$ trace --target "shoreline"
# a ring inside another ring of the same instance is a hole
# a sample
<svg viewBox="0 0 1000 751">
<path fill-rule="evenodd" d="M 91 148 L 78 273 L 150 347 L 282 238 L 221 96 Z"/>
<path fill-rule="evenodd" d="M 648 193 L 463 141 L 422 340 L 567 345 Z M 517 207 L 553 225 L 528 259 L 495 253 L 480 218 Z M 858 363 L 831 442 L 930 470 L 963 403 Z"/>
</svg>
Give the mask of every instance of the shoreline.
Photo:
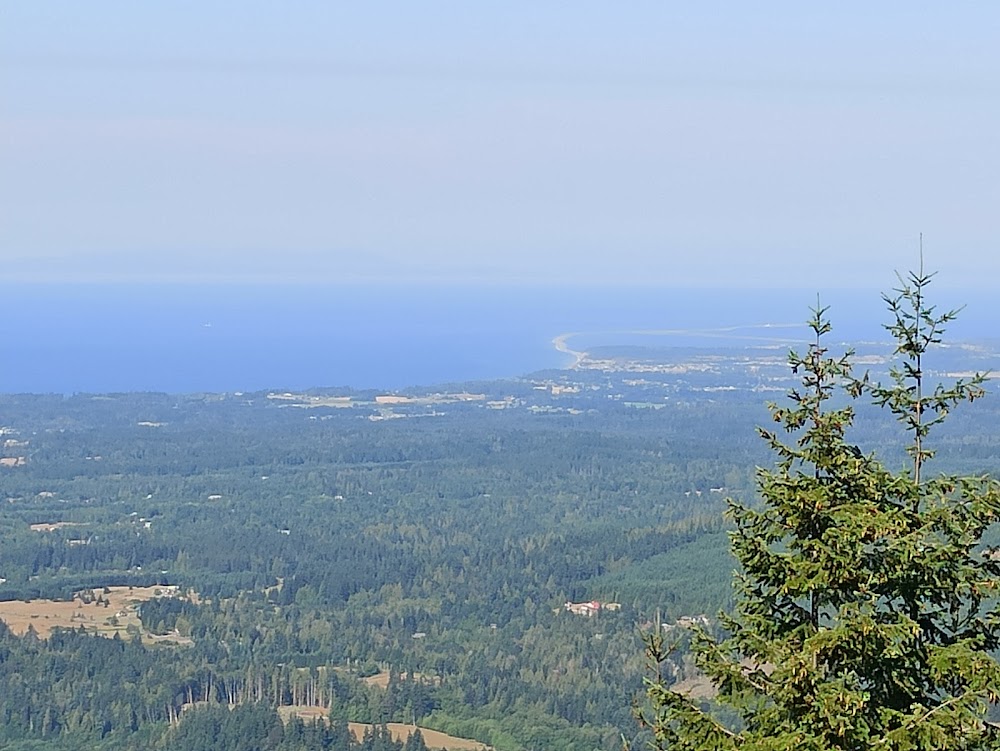
<svg viewBox="0 0 1000 751">
<path fill-rule="evenodd" d="M 570 338 L 579 334 L 581 332 L 570 332 L 558 335 L 552 339 L 552 343 L 555 349 L 561 353 L 569 355 L 574 358 L 574 362 L 565 369 L 572 369 L 577 368 L 586 358 L 588 353 L 584 351 L 579 351 L 571 349 L 567 343 Z"/>
<path fill-rule="evenodd" d="M 666 336 L 693 337 L 697 336 L 716 339 L 727 339 L 744 343 L 763 343 L 770 346 L 779 346 L 787 344 L 801 344 L 808 343 L 808 339 L 771 335 L 767 336 L 739 334 L 734 333 L 743 330 L 805 329 L 804 325 L 796 323 L 762 323 L 760 324 L 745 324 L 719 327 L 680 329 L 626 329 L 602 332 L 606 334 L 659 337 Z M 575 331 L 560 334 L 552 338 L 551 342 L 554 348 L 561 353 L 574 357 L 574 362 L 568 368 L 575 368 L 590 355 L 587 351 L 572 349 L 568 343 L 568 339 L 588 332 Z"/>
</svg>

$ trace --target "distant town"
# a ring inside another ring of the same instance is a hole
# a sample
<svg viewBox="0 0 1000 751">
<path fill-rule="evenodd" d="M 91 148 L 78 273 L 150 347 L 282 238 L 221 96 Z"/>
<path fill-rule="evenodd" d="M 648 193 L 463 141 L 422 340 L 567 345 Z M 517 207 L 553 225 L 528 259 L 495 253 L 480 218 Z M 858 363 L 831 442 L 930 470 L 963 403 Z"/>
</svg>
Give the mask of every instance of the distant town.
<svg viewBox="0 0 1000 751">
<path fill-rule="evenodd" d="M 536 414 L 579 415 L 606 408 L 610 402 L 631 409 L 660 409 L 671 403 L 698 402 L 721 397 L 728 392 L 781 394 L 797 382 L 787 366 L 788 345 L 721 348 L 651 348 L 631 346 L 601 347 L 588 352 L 565 351 L 576 355 L 576 361 L 565 369 L 540 371 L 521 378 L 484 382 L 474 391 L 465 383 L 460 390 L 414 388 L 390 392 L 362 391 L 339 393 L 323 390 L 266 393 L 266 401 L 279 406 L 298 409 L 329 408 L 358 410 L 359 416 L 372 421 L 440 417 L 460 409 L 521 410 Z M 949 348 L 937 356 L 946 366 L 936 374 L 942 377 L 961 377 L 977 370 L 995 370 L 1000 354 L 991 345 L 965 344 Z M 887 345 L 864 343 L 855 346 L 854 360 L 860 376 L 867 368 L 874 376 L 883 373 L 891 352 Z"/>
</svg>

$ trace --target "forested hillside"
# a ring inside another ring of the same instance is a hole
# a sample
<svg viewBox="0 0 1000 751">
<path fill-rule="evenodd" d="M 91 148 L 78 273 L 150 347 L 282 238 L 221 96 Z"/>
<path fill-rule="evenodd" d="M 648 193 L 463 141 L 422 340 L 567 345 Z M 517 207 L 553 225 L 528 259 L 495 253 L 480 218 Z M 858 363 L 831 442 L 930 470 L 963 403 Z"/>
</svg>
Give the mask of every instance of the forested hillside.
<svg viewBox="0 0 1000 751">
<path fill-rule="evenodd" d="M 306 393 L 55 395 L 0 396 L 4 459 L 0 471 L 0 619 L 0 738 L 8 748 L 367 748 L 420 747 L 420 736 L 395 742 L 380 728 L 354 742 L 345 723 L 412 723 L 505 749 L 614 749 L 636 732 L 630 706 L 642 693 L 644 629 L 717 612 L 728 601 L 733 565 L 721 516 L 727 495 L 752 503 L 754 467 L 768 460 L 753 427 L 768 418 L 764 402 L 786 388 L 781 376 L 726 351 L 712 368 L 551 372 L 516 381 L 465 384 L 393 394 L 331 389 Z M 968 419 L 952 422 L 941 443 L 940 465 L 985 472 L 996 466 L 998 401 L 989 397 Z M 863 413 L 852 441 L 875 450 L 888 425 Z M 692 674 L 681 650 L 669 668 L 678 681 Z M 325 722 L 281 721 L 305 707 Z"/>
</svg>

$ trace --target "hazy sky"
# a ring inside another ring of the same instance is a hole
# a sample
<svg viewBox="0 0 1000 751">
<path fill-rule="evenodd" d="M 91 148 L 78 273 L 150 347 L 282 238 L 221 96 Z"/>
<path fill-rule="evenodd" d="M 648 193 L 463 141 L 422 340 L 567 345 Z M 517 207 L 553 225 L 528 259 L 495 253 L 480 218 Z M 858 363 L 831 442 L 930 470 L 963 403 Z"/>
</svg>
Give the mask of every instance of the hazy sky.
<svg viewBox="0 0 1000 751">
<path fill-rule="evenodd" d="M 924 232 L 928 264 L 942 270 L 942 283 L 988 287 L 1000 284 L 1000 4 L 980 2 L 749 3 L 441 2 L 106 2 L 0 0 L 0 279 L 354 280 L 358 279 L 781 285 L 885 286 L 893 271 L 916 262 L 918 233 Z"/>
</svg>

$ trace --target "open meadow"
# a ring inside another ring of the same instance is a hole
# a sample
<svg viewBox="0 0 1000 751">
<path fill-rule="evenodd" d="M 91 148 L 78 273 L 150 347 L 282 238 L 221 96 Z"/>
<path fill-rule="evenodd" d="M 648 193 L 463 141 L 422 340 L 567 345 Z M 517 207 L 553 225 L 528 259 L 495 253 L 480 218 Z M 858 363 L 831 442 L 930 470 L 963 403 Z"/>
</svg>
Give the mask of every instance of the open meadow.
<svg viewBox="0 0 1000 751">
<path fill-rule="evenodd" d="M 411 724 L 399 723 L 386 723 L 393 740 L 405 742 L 418 727 L 429 749 L 444 749 L 448 751 L 480 751 L 490 748 L 478 741 L 453 736 L 442 732 Z M 307 723 L 318 719 L 327 720 L 329 709 L 320 706 L 292 705 L 277 708 L 279 715 L 286 722 L 296 716 Z M 366 731 L 374 726 L 366 723 L 350 722 L 348 727 L 358 741 L 362 740 Z"/>
<path fill-rule="evenodd" d="M 27 601 L 17 600 L 0 602 L 0 617 L 16 635 L 24 635 L 31 626 L 40 638 L 48 638 L 55 628 L 83 629 L 89 632 L 110 638 L 118 633 L 123 637 L 139 632 L 146 643 L 167 642 L 189 645 L 190 639 L 179 635 L 157 636 L 144 631 L 138 615 L 139 604 L 157 597 L 178 595 L 178 588 L 174 586 L 160 586 L 138 587 L 116 586 L 76 592 L 72 600 L 64 601 L 36 599 Z"/>
</svg>

